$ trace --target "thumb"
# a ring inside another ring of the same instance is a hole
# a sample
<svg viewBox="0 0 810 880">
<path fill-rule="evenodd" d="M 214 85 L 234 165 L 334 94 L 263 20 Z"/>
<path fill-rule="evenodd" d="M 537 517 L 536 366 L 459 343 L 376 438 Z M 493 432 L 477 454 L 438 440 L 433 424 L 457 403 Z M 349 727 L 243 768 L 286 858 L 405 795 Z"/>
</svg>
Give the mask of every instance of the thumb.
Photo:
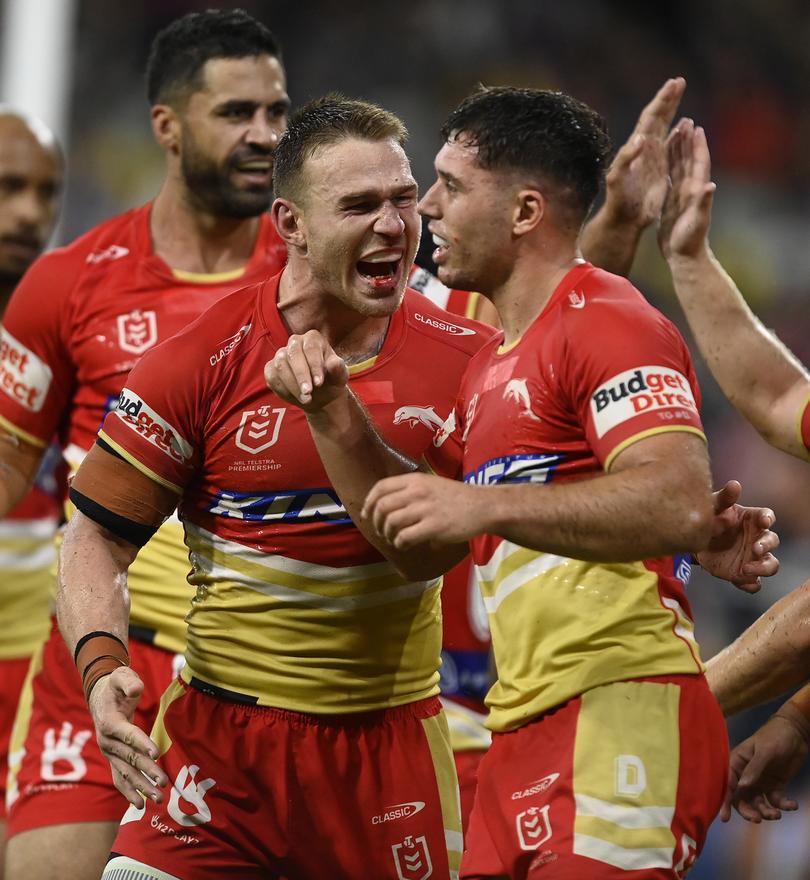
<svg viewBox="0 0 810 880">
<path fill-rule="evenodd" d="M 611 170 L 624 170 L 639 156 L 642 150 L 646 139 L 643 134 L 636 133 L 621 147 L 614 158 L 611 166 Z"/>
<path fill-rule="evenodd" d="M 731 507 L 737 502 L 741 495 L 742 489 L 741 485 L 738 481 L 732 480 L 726 483 L 720 490 L 714 493 L 714 512 L 718 514 Z"/>
<path fill-rule="evenodd" d="M 113 672 L 111 676 L 111 684 L 122 696 L 128 700 L 137 701 L 143 693 L 144 687 L 143 682 L 135 671 L 130 667 L 121 667 Z"/>
<path fill-rule="evenodd" d="M 327 357 L 324 364 L 326 372 L 332 381 L 337 383 L 344 384 L 348 381 L 349 373 L 345 360 L 333 351 Z"/>
</svg>

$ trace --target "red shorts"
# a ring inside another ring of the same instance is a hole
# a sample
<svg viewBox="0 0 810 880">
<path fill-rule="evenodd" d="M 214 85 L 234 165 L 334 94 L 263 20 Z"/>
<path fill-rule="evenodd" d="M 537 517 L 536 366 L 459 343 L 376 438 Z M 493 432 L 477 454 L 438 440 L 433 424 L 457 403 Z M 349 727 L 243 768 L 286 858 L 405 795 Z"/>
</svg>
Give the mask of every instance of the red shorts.
<svg viewBox="0 0 810 880">
<path fill-rule="evenodd" d="M 466 836 L 468 825 L 474 802 L 477 785 L 478 768 L 481 761 L 486 752 L 485 750 L 467 750 L 453 752 L 458 779 L 463 832 Z"/>
<path fill-rule="evenodd" d="M 0 660 L 0 819 L 4 819 L 6 815 L 6 780 L 8 769 L 8 758 L 11 735 L 20 695 L 30 663 L 30 657 Z"/>
<path fill-rule="evenodd" d="M 405 706 L 353 716 L 318 716 L 232 702 L 209 696 L 178 680 L 167 690 L 152 737 L 165 752 L 159 762 L 172 782 L 159 806 L 148 800 L 141 810 L 130 807 L 122 821 L 105 876 L 124 876 L 116 871 L 140 863 L 185 880 L 220 880 L 224 877 L 309 880 L 387 880 L 457 877 L 462 848 L 455 773 L 446 724 L 438 699 L 431 698 Z"/>
<path fill-rule="evenodd" d="M 119 821 L 128 804 L 113 785 L 109 763 L 98 748 L 93 725 L 85 700 L 78 673 L 54 619 L 50 635 L 38 653 L 32 658 L 29 676 L 21 696 L 12 742 L 12 752 L 21 755 L 21 759 L 12 760 L 9 776 L 8 836 L 36 828 L 65 823 L 104 821 Z M 177 672 L 179 655 L 130 638 L 129 648 L 132 666 L 144 681 L 145 688 L 133 722 L 146 730 L 150 730 L 157 714 L 160 696 Z"/>
<path fill-rule="evenodd" d="M 724 719 L 702 676 L 671 676 L 610 684 L 592 690 L 512 732 L 493 735 L 493 744 L 479 767 L 478 793 L 471 820 L 460 876 L 469 880 L 491 877 L 528 878 L 540 880 L 675 880 L 682 877 L 700 852 L 708 829 L 723 801 L 727 778 L 728 744 Z"/>
</svg>

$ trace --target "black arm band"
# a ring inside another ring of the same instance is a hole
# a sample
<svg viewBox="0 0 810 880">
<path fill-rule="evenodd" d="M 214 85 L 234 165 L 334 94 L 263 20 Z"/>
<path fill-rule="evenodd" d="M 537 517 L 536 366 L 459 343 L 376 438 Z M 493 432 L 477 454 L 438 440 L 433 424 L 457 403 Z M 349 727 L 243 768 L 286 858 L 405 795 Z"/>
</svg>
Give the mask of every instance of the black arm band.
<svg viewBox="0 0 810 880">
<path fill-rule="evenodd" d="M 112 455 L 121 460 L 125 460 L 122 455 L 101 437 L 97 437 L 95 443 L 106 452 Z"/>
<path fill-rule="evenodd" d="M 138 547 L 144 546 L 156 532 L 158 527 L 140 523 L 115 513 L 109 510 L 71 487 L 69 493 L 70 500 L 79 511 L 92 520 L 118 537 Z"/>
<path fill-rule="evenodd" d="M 87 642 L 96 637 L 100 637 L 101 636 L 111 638 L 118 642 L 125 651 L 127 651 L 127 647 L 120 638 L 107 631 L 93 631 L 81 637 L 77 643 L 74 652 L 74 664 L 77 660 L 78 656 L 80 650 Z"/>
</svg>

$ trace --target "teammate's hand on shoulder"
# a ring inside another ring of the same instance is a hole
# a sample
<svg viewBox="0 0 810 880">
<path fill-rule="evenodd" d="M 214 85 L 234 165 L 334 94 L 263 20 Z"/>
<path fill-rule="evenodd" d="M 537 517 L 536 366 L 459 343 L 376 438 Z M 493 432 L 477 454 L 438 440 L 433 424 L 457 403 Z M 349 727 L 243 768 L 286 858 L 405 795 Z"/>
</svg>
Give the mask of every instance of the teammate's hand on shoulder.
<svg viewBox="0 0 810 880">
<path fill-rule="evenodd" d="M 771 530 L 776 515 L 769 508 L 747 507 L 737 503 L 743 489 L 738 481 L 728 481 L 722 489 L 714 493 L 714 515 L 711 541 L 706 549 L 697 554 L 699 564 L 716 577 L 726 580 L 748 593 L 758 592 L 761 587 L 761 578 L 774 575 L 778 571 L 779 561 L 772 553 L 779 547 L 779 536 Z"/>
<path fill-rule="evenodd" d="M 721 811 L 722 821 L 729 821 L 732 804 L 742 817 L 753 823 L 781 818 L 782 811 L 796 811 L 799 803 L 787 796 L 786 787 L 806 762 L 810 737 L 807 721 L 798 717 L 800 713 L 787 703 L 754 734 L 735 748 L 730 755 L 729 784 L 725 802 Z"/>
<path fill-rule="evenodd" d="M 711 160 L 704 130 L 695 126 L 691 119 L 681 119 L 673 130 L 668 141 L 668 154 L 670 185 L 663 207 L 658 233 L 659 246 L 665 258 L 678 257 L 695 257 L 708 248 L 707 239 L 711 218 L 712 203 L 716 186 L 711 180 Z"/>
<path fill-rule="evenodd" d="M 144 804 L 144 795 L 158 803 L 162 801 L 163 795 L 159 787 L 165 786 L 169 779 L 155 762 L 159 752 L 157 745 L 142 730 L 132 723 L 135 709 L 144 689 L 143 682 L 134 670 L 125 666 L 117 669 L 97 682 L 90 693 L 89 706 L 96 730 L 97 739 L 100 749 L 110 763 L 114 784 L 130 803 L 139 808 Z"/>
<path fill-rule="evenodd" d="M 349 379 L 348 368 L 344 360 L 335 353 L 331 346 L 319 331 L 311 330 L 302 335 L 295 334 L 290 337 L 286 346 L 278 350 L 273 358 L 266 364 L 264 373 L 267 386 L 280 398 L 309 412 L 317 411 L 344 393 Z"/>
</svg>

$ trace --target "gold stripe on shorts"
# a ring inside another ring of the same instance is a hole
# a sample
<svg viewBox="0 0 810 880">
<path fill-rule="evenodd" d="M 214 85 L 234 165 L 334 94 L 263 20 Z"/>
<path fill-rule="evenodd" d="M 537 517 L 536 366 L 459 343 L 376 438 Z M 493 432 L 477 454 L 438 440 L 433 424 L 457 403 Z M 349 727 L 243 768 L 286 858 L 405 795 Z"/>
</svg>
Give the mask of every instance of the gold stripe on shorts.
<svg viewBox="0 0 810 880">
<path fill-rule="evenodd" d="M 450 876 L 450 880 L 457 880 L 463 851 L 463 841 L 459 790 L 454 758 L 450 745 L 450 736 L 447 721 L 443 711 L 421 721 L 431 755 L 441 804 Z"/>
<path fill-rule="evenodd" d="M 669 683 L 628 681 L 609 684 L 583 693 L 576 731 L 573 785 L 576 808 L 573 849 L 575 854 L 598 860 L 624 870 L 647 870 L 672 867 L 676 842 L 671 827 L 675 811 L 679 776 L 680 743 L 679 720 L 680 686 Z"/>
</svg>

